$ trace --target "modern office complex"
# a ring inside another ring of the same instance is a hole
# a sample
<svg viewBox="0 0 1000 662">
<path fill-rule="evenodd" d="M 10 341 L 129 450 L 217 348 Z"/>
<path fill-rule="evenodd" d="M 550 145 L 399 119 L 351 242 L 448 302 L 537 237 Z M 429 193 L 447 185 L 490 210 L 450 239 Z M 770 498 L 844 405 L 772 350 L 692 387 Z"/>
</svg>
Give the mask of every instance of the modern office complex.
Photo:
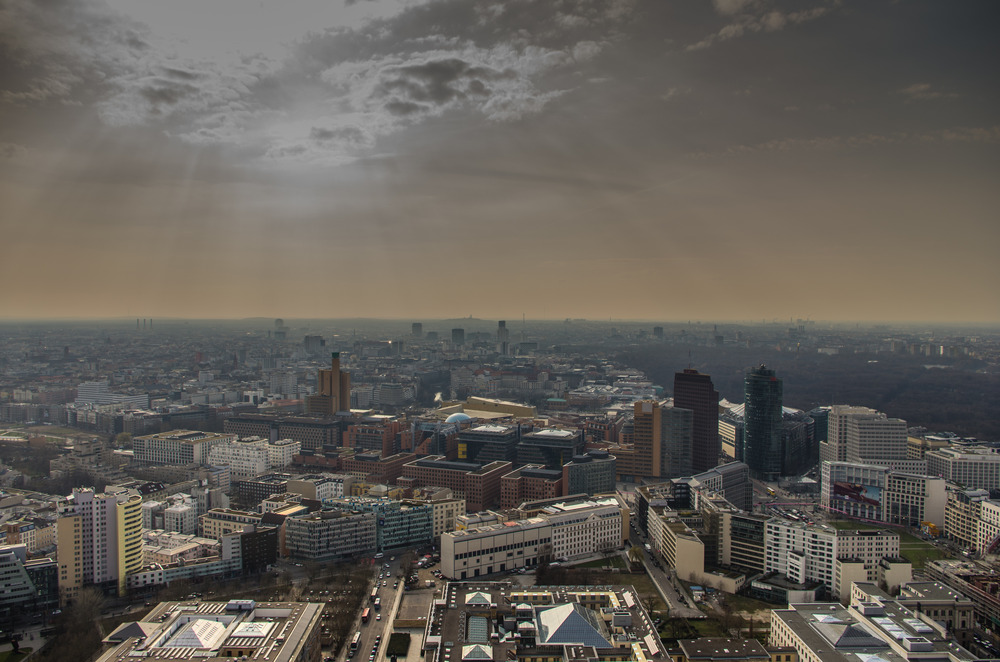
<svg viewBox="0 0 1000 662">
<path fill-rule="evenodd" d="M 359 512 L 340 510 L 324 510 L 297 517 L 289 517 L 285 523 L 285 544 L 291 557 L 297 560 L 310 560 L 324 562 L 333 560 L 348 559 L 374 552 L 377 546 L 377 514 L 373 512 Z"/>
</svg>

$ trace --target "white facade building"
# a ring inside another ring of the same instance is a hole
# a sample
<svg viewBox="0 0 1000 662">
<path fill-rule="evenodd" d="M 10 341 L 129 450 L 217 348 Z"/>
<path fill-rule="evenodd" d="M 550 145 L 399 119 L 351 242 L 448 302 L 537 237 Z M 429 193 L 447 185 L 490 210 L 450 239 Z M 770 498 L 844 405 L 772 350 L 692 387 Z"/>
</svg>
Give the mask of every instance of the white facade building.
<svg viewBox="0 0 1000 662">
<path fill-rule="evenodd" d="M 164 510 L 164 530 L 176 532 L 184 534 L 193 534 L 197 532 L 198 517 L 193 503 L 177 503 Z"/>
<path fill-rule="evenodd" d="M 174 465 L 207 464 L 211 448 L 217 445 L 235 441 L 238 437 L 234 434 L 221 434 L 180 430 L 133 438 L 133 451 L 136 462 Z"/>
<path fill-rule="evenodd" d="M 947 502 L 946 481 L 939 477 L 892 471 L 888 473 L 883 500 L 884 506 L 884 516 L 882 520 L 888 523 L 913 527 L 919 527 L 924 522 L 931 522 L 943 530 L 945 523 L 945 507 Z"/>
<path fill-rule="evenodd" d="M 994 500 L 983 500 L 978 505 L 978 520 L 975 524 L 976 547 L 981 553 L 985 551 L 1000 539 L 1000 501 Z"/>
<path fill-rule="evenodd" d="M 230 467 L 232 479 L 239 480 L 253 478 L 267 473 L 271 470 L 284 467 L 292 463 L 293 456 L 301 451 L 301 443 L 290 439 L 279 440 L 274 442 L 258 437 L 249 437 L 214 446 L 208 456 L 208 464 Z"/>
<path fill-rule="evenodd" d="M 544 518 L 538 517 L 525 520 L 490 525 L 447 533 L 441 535 L 441 571 L 446 577 L 463 580 L 524 567 L 533 567 L 544 561 L 552 560 L 552 525 Z"/>
<path fill-rule="evenodd" d="M 573 503 L 557 504 L 544 508 L 540 516 L 548 520 L 552 527 L 552 552 L 555 559 L 571 559 L 618 548 L 623 544 L 624 529 L 627 525 L 627 510 L 616 496 Z"/>
<path fill-rule="evenodd" d="M 837 559 L 856 559 L 863 562 L 868 573 L 868 581 L 877 581 L 877 565 L 883 558 L 899 556 L 900 538 L 898 533 L 885 530 L 837 530 L 824 525 L 811 525 L 776 518 L 767 522 L 765 538 L 766 553 L 765 562 L 765 571 L 777 571 L 797 583 L 816 581 L 823 583 L 834 591 L 838 590 L 835 571 Z"/>
</svg>

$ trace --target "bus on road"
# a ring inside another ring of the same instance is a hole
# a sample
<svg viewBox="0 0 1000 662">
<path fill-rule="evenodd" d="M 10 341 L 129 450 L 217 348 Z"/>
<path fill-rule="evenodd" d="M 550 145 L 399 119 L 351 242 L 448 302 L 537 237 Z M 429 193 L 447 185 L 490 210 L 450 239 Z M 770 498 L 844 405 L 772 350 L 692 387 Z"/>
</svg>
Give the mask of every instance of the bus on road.
<svg viewBox="0 0 1000 662">
<path fill-rule="evenodd" d="M 360 644 L 361 636 L 361 632 L 357 631 L 353 637 L 350 643 L 349 653 L 348 657 L 353 657 L 357 650 Z"/>
<path fill-rule="evenodd" d="M 370 600 L 373 602 L 377 599 L 378 595 L 378 586 L 376 585 L 372 590 L 371 594 L 370 595 Z"/>
<path fill-rule="evenodd" d="M 371 609 L 367 607 L 363 610 L 361 618 L 362 622 L 363 623 L 367 623 L 369 621 L 371 610 Z"/>
</svg>

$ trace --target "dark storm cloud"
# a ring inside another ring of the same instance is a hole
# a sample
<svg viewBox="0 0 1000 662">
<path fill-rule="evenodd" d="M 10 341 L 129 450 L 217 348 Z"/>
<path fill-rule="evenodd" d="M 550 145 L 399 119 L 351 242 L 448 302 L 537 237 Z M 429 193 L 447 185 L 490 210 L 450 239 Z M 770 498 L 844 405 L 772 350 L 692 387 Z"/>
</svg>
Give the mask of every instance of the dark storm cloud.
<svg viewBox="0 0 1000 662">
<path fill-rule="evenodd" d="M 314 140 L 319 142 L 332 141 L 337 141 L 355 145 L 365 145 L 368 141 L 366 134 L 357 127 L 349 126 L 332 129 L 320 127 L 312 127 L 310 131 L 310 137 Z"/>
<path fill-rule="evenodd" d="M 140 89 L 140 94 L 149 101 L 153 105 L 163 104 L 174 105 L 181 101 L 183 98 L 197 93 L 198 88 L 192 85 L 187 85 L 177 84 L 161 80 Z"/>
<path fill-rule="evenodd" d="M 384 107 L 391 114 L 395 116 L 405 117 L 423 113 L 428 110 L 428 106 L 408 101 L 393 100 L 386 103 Z"/>
<path fill-rule="evenodd" d="M 376 94 L 399 95 L 414 102 L 428 102 L 438 105 L 444 105 L 455 100 L 463 99 L 470 95 L 479 95 L 488 94 L 489 90 L 485 81 L 514 78 L 516 74 L 510 70 L 503 72 L 486 67 L 473 65 L 458 58 L 446 58 L 418 64 L 412 64 L 387 68 L 383 73 L 383 79 L 376 88 Z"/>
</svg>

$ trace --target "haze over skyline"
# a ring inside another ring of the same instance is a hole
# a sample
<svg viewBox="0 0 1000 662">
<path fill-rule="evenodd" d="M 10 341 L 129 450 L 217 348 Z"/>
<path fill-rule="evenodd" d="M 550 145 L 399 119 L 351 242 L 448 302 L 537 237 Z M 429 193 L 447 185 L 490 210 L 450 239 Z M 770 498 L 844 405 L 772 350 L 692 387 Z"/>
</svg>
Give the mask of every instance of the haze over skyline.
<svg viewBox="0 0 1000 662">
<path fill-rule="evenodd" d="M 1000 12 L 993 2 L 944 3 L 607 0 L 471 2 L 467 0 L 299 0 L 251 5 L 242 0 L 0 0 L 0 275 L 3 318 L 138 317 L 432 318 L 749 319 L 1000 321 L 1000 239 L 998 49 L 992 29 Z"/>
</svg>

